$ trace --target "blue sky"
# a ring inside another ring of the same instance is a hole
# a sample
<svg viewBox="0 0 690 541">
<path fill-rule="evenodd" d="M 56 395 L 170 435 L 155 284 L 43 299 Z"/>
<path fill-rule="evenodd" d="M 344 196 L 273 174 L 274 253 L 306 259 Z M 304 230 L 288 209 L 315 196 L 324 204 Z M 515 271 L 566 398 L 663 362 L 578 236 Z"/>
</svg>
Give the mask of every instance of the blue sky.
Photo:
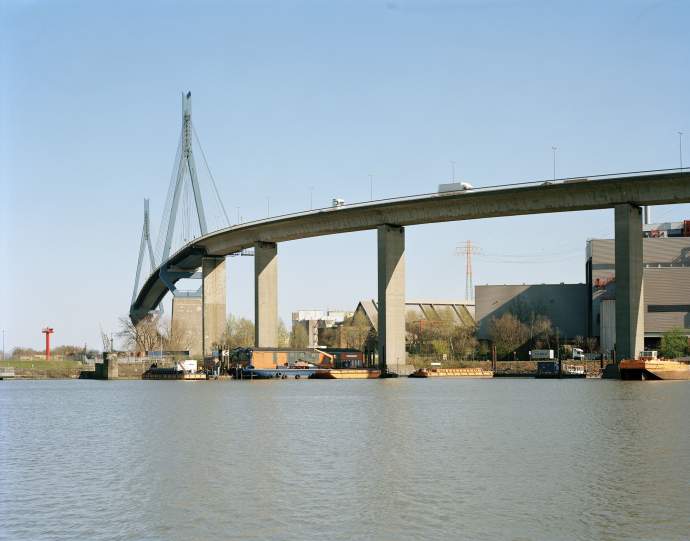
<svg viewBox="0 0 690 541">
<path fill-rule="evenodd" d="M 117 331 L 117 318 L 127 313 L 133 285 L 144 197 L 151 198 L 152 225 L 156 236 L 179 135 L 181 91 L 192 90 L 194 122 L 224 203 L 233 219 L 238 205 L 245 220 L 265 216 L 268 196 L 272 215 L 308 208 L 311 185 L 316 207 L 337 196 L 349 201 L 369 199 L 369 174 L 373 174 L 375 198 L 432 191 L 450 178 L 453 160 L 457 176 L 479 186 L 552 176 L 552 146 L 556 146 L 558 177 L 678 166 L 678 130 L 690 135 L 690 4 L 683 1 L 557 2 L 402 1 L 378 2 L 0 2 L 0 327 L 7 331 L 7 350 L 16 345 L 42 346 L 41 326 L 55 327 L 54 342 L 100 346 L 99 329 Z M 611 210 L 418 226 L 407 229 L 407 294 L 409 298 L 464 298 L 464 262 L 454 248 L 467 239 L 508 262 L 477 256 L 474 265 L 475 283 L 583 282 L 586 238 L 613 236 Z M 376 297 L 374 231 L 285 243 L 280 246 L 279 311 L 286 323 L 294 309 L 353 309 L 359 299 Z M 229 311 L 250 318 L 253 313 L 252 258 L 229 258 Z M 690 218 L 690 205 L 654 209 L 654 216 L 666 219 Z"/>
</svg>

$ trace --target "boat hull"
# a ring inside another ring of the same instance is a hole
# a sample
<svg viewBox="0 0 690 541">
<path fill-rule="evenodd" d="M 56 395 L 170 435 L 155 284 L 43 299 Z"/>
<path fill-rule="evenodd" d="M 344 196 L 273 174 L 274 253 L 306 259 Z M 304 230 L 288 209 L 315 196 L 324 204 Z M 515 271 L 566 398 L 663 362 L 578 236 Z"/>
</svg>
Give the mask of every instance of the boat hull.
<svg viewBox="0 0 690 541">
<path fill-rule="evenodd" d="M 311 378 L 314 379 L 378 379 L 381 375 L 380 370 L 350 369 L 320 369 L 315 371 Z"/>
<path fill-rule="evenodd" d="M 159 372 L 148 370 L 142 374 L 142 379 L 147 380 L 171 380 L 194 381 L 199 381 L 208 379 L 206 374 L 202 373 L 165 372 L 161 371 Z"/>
<path fill-rule="evenodd" d="M 317 370 L 314 368 L 309 369 L 305 368 L 282 368 L 277 369 L 242 369 L 242 379 L 283 379 L 292 378 L 296 379 L 305 378 L 309 378 Z"/>
<path fill-rule="evenodd" d="M 619 366 L 621 379 L 626 380 L 690 380 L 690 364 L 676 361 L 654 360 L 623 360 Z"/>
</svg>

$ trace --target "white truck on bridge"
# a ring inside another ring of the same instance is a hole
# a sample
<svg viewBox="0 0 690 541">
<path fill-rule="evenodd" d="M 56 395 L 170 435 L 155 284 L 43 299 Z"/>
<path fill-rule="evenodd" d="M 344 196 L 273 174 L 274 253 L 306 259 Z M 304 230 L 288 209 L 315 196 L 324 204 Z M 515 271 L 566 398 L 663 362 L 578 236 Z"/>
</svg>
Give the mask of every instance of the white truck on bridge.
<svg viewBox="0 0 690 541">
<path fill-rule="evenodd" d="M 452 192 L 461 191 L 465 191 L 470 190 L 474 188 L 470 183 L 464 182 L 458 182 L 456 183 L 439 184 L 438 189 L 438 193 Z"/>
</svg>

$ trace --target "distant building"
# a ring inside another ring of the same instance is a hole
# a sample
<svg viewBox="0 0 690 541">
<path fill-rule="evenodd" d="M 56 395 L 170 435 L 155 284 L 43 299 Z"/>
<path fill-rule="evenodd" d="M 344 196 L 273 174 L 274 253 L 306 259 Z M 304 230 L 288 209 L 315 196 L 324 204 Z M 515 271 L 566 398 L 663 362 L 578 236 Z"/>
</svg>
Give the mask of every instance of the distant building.
<svg viewBox="0 0 690 541">
<path fill-rule="evenodd" d="M 352 317 L 329 332 L 324 332 L 322 336 L 323 341 L 330 344 L 334 347 L 353 348 L 364 351 L 366 360 L 370 363 L 377 350 L 378 316 L 378 302 L 372 299 L 359 302 Z M 406 322 L 422 325 L 433 325 L 435 321 L 452 321 L 455 325 L 475 327 L 474 314 L 474 304 L 463 301 L 450 301 L 411 300 L 406 302 Z"/>
<path fill-rule="evenodd" d="M 463 325 L 474 326 L 475 322 L 474 314 L 475 312 L 475 304 L 462 301 L 415 301 L 411 300 L 405 302 L 406 316 L 406 321 L 413 319 L 430 321 L 444 319 L 450 319 L 458 325 Z M 355 318 L 359 314 L 374 330 L 378 331 L 378 302 L 374 300 L 365 300 L 360 301 L 355 311 Z"/>
<path fill-rule="evenodd" d="M 475 291 L 477 329 L 477 339 L 488 339 L 491 320 L 509 312 L 524 321 L 528 321 L 532 314 L 545 316 L 550 319 L 554 330 L 558 329 L 559 334 L 564 337 L 587 336 L 587 285 L 583 283 L 577 284 L 562 284 L 512 285 L 492 285 L 476 286 Z"/>
<path fill-rule="evenodd" d="M 307 342 L 306 347 L 313 348 L 319 346 L 319 330 L 330 328 L 343 323 L 346 319 L 352 317 L 353 312 L 333 310 L 323 311 L 325 310 L 301 310 L 292 313 L 292 325 L 293 331 L 300 326 L 305 330 L 307 337 Z"/>
</svg>

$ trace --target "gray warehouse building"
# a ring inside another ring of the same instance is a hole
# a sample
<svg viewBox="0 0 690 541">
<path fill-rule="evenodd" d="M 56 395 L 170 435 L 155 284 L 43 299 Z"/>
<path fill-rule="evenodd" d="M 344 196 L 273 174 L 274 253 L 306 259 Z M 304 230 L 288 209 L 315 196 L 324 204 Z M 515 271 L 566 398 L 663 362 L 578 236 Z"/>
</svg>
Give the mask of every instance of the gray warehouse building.
<svg viewBox="0 0 690 541">
<path fill-rule="evenodd" d="M 571 339 L 578 336 L 599 338 L 601 352 L 608 352 L 615 347 L 615 243 L 613 239 L 592 239 L 587 242 L 585 272 L 586 284 L 496 285 L 477 286 L 475 290 L 478 338 L 487 340 L 490 320 L 509 311 L 522 318 L 531 311 L 547 316 L 563 335 Z M 643 254 L 643 289 L 645 340 L 645 348 L 657 348 L 663 332 L 680 327 L 690 336 L 690 221 L 676 223 L 644 225 Z"/>
<path fill-rule="evenodd" d="M 526 319 L 532 314 L 549 316 L 554 328 L 558 328 L 560 334 L 565 337 L 586 336 L 587 306 L 587 283 L 575 284 L 502 285 L 476 286 L 475 291 L 475 309 L 478 328 L 477 333 L 478 339 L 489 339 L 489 328 L 491 320 L 510 312 L 522 319 Z"/>
</svg>

